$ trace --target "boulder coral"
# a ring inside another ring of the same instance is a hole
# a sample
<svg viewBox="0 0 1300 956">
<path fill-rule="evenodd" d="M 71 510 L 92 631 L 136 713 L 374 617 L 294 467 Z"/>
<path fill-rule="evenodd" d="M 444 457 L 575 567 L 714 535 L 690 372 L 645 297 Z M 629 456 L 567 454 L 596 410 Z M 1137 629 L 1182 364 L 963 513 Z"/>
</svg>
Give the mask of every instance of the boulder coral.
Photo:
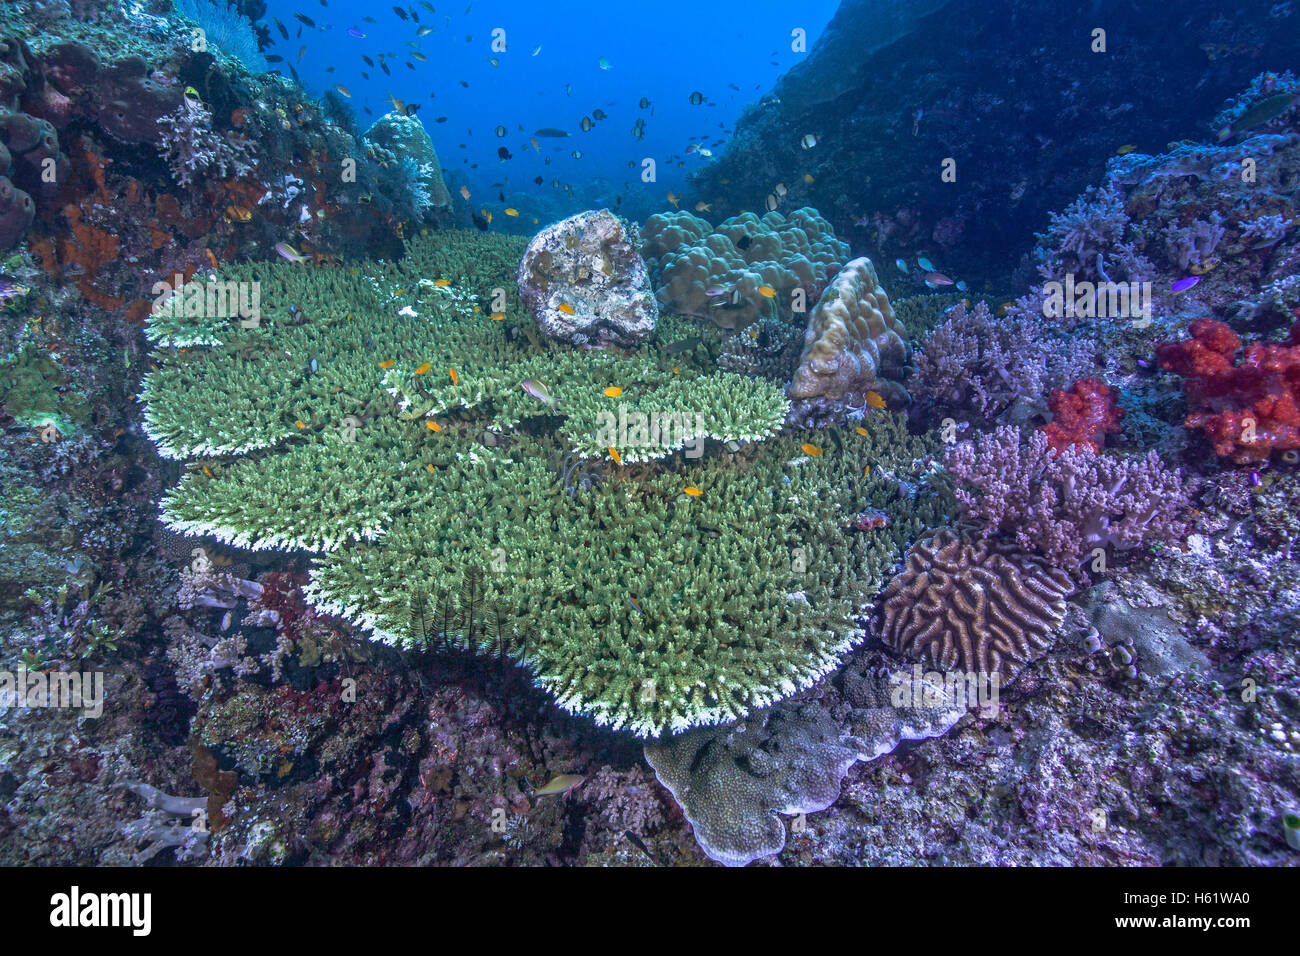
<svg viewBox="0 0 1300 956">
<path fill-rule="evenodd" d="M 715 228 L 705 220 L 684 211 L 650 216 L 642 231 L 643 253 L 652 266 L 659 300 L 679 312 L 708 320 L 725 329 L 743 329 L 764 317 L 789 317 L 806 311 L 806 303 L 814 301 L 849 255 L 849 245 L 835 238 L 831 225 L 810 208 L 800 208 L 786 217 L 773 210 L 760 218 L 750 211 L 722 222 Z"/>
<path fill-rule="evenodd" d="M 788 391 L 797 417 L 807 417 L 810 412 L 827 413 L 864 405 L 867 392 L 873 391 L 895 404 L 907 402 L 907 393 L 899 380 L 906 372 L 911 352 L 870 259 L 863 257 L 849 262 L 830 284 L 809 317 L 803 352 Z"/>
</svg>

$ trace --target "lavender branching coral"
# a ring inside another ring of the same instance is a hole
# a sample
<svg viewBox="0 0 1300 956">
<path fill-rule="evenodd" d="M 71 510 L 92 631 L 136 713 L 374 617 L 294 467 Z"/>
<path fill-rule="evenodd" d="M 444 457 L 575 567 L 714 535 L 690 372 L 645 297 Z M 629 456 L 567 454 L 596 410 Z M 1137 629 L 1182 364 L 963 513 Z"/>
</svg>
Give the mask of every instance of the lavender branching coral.
<svg viewBox="0 0 1300 956">
<path fill-rule="evenodd" d="M 1094 372 L 1097 343 L 1089 338 L 1053 338 L 1046 323 L 1026 309 L 1010 313 L 998 320 L 983 301 L 971 309 L 961 302 L 952 308 L 944 322 L 929 334 L 915 359 L 917 372 L 909 384 L 912 397 L 936 415 L 960 412 L 967 416 L 972 410 L 988 423 L 996 420 L 1019 400 L 1036 401 L 1046 410 L 1045 397 L 1049 389 L 1062 387 Z"/>
<path fill-rule="evenodd" d="M 247 143 L 220 135 L 211 128 L 212 115 L 203 104 L 187 96 L 175 111 L 158 119 L 161 132 L 160 154 L 168 162 L 174 178 L 181 185 L 190 185 L 196 174 L 213 172 L 221 178 L 246 176 L 258 161 Z"/>
<path fill-rule="evenodd" d="M 983 522 L 986 537 L 1004 531 L 1023 551 L 1041 556 L 1057 567 L 1074 571 L 1099 548 L 1125 550 L 1155 543 L 1172 543 L 1183 539 L 1189 527 L 1183 516 L 1190 500 L 1179 471 L 1168 471 L 1155 453 L 1133 459 L 1075 449 L 1059 453 L 1052 449 L 1044 432 L 1035 432 L 1023 446 L 1017 429 L 1004 426 L 979 438 L 952 446 L 944 463 L 957 482 L 956 495 L 965 515 Z"/>
<path fill-rule="evenodd" d="M 1040 274 L 1047 281 L 1062 281 L 1066 274 L 1074 274 L 1079 281 L 1141 281 L 1150 277 L 1154 270 L 1150 262 L 1141 256 L 1134 241 L 1126 241 L 1129 219 L 1124 206 L 1124 196 L 1113 183 L 1100 188 L 1091 187 L 1062 213 L 1052 213 L 1049 229 L 1041 238 L 1036 254 Z"/>
</svg>

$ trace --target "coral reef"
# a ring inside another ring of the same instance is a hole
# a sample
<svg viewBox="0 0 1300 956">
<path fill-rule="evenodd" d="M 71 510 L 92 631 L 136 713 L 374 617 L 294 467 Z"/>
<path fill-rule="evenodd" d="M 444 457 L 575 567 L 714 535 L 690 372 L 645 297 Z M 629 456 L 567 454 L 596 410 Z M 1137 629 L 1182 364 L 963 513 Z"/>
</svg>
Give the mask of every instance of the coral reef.
<svg viewBox="0 0 1300 956">
<path fill-rule="evenodd" d="M 874 392 L 896 406 L 908 403 L 907 392 L 898 380 L 905 374 L 912 351 L 900 335 L 900 328 L 870 260 L 862 257 L 846 264 L 833 280 L 809 316 L 802 353 L 788 391 L 794 405 L 793 414 L 800 419 L 842 412 L 849 408 L 862 408 L 867 402 L 867 392 Z"/>
<path fill-rule="evenodd" d="M 944 531 L 911 547 L 903 571 L 892 579 L 882 598 L 882 637 L 897 653 L 947 669 L 959 668 L 969 673 L 1000 674 L 1008 682 L 1024 664 L 1044 651 L 1065 614 L 1065 599 L 1075 591 L 1069 574 L 986 541 L 970 542 L 951 532 Z"/>
<path fill-rule="evenodd" d="M 723 329 L 745 329 L 763 317 L 789 318 L 807 310 L 807 303 L 815 301 L 838 270 L 850 258 L 848 245 L 835 238 L 833 228 L 812 208 L 800 208 L 785 216 L 773 210 L 761 217 L 749 212 L 727 219 L 714 228 L 707 221 L 686 212 L 666 213 L 649 217 L 642 231 L 642 252 L 651 267 L 659 300 L 677 312 L 710 320 Z"/>
<path fill-rule="evenodd" d="M 1240 464 L 1265 463 L 1273 453 L 1300 450 L 1300 320 L 1295 323 L 1285 344 L 1255 342 L 1245 348 L 1239 361 L 1235 357 L 1243 342 L 1226 324 L 1212 319 L 1199 319 L 1191 325 L 1188 340 L 1159 344 L 1156 353 L 1161 368 L 1184 377 L 1186 396 L 1193 409 L 1185 421 L 1187 427 L 1203 431 L 1213 444 L 1216 454 Z"/>
<path fill-rule="evenodd" d="M 170 358 L 145 381 L 146 428 L 165 454 L 180 458 L 275 448 L 276 454 L 221 459 L 189 471 L 163 505 L 170 526 L 255 550 L 305 548 L 322 552 L 307 591 L 316 607 L 357 623 L 383 641 L 409 647 L 450 644 L 516 658 L 566 708 L 643 735 L 736 717 L 788 695 L 828 672 L 857 636 L 849 616 L 881 583 L 901 537 L 916 531 L 910 502 L 896 523 L 864 534 L 829 533 L 812 542 L 801 529 L 837 529 L 850 500 L 898 509 L 898 494 L 881 475 L 887 462 L 909 462 L 921 445 L 885 415 L 852 455 L 806 457 L 791 438 L 769 438 L 787 411 L 777 388 L 726 373 L 664 369 L 670 361 L 513 345 L 500 323 L 469 305 L 502 281 L 489 270 L 454 287 L 421 282 L 436 255 L 487 239 L 444 233 L 414 242 L 408 261 L 356 274 L 279 265 L 232 271 L 232 276 L 257 277 L 270 308 L 256 330 L 227 320 L 220 346 Z M 556 494 L 557 474 L 545 463 L 559 443 L 605 461 L 602 479 L 581 495 Z M 672 443 L 639 448 L 653 414 L 700 409 Z M 788 566 L 759 556 L 805 549 Z M 642 539 L 651 533 L 675 545 L 647 552 Z M 517 241 L 494 240 L 499 263 Z M 683 449 L 638 473 L 631 467 Z M 185 320 L 170 315 L 156 320 L 169 330 Z"/>
<path fill-rule="evenodd" d="M 391 112 L 381 117 L 363 134 L 362 141 L 368 155 L 382 166 L 396 166 L 404 169 L 411 201 L 417 219 L 447 213 L 451 206 L 451 197 L 443 180 L 441 164 L 429 135 L 417 117 Z"/>
<path fill-rule="evenodd" d="M 1181 542 L 1189 526 L 1184 516 L 1190 497 L 1179 471 L 1168 471 L 1155 453 L 1135 459 L 1071 448 L 1061 454 L 1052 449 L 1048 435 L 1038 430 L 1023 445 L 1018 430 L 1007 425 L 974 440 L 952 445 L 945 457 L 945 467 L 958 480 L 957 496 L 966 515 L 983 523 L 986 535 L 1004 531 L 1024 552 L 1045 557 L 1053 567 L 1075 571 L 1099 549 L 1131 549 L 1157 543 Z"/>
<path fill-rule="evenodd" d="M 532 238 L 519 266 L 517 280 L 520 297 L 544 334 L 562 342 L 595 347 L 609 345 L 632 346 L 652 334 L 659 313 L 635 238 L 623 221 L 606 209 L 582 213 L 548 226 Z"/>
</svg>

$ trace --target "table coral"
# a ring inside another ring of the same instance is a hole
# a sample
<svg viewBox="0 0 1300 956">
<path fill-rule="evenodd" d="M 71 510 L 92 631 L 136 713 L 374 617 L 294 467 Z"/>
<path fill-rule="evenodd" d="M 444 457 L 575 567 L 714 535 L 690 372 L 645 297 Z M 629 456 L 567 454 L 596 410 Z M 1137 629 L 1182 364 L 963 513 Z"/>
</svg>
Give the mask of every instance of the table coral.
<svg viewBox="0 0 1300 956">
<path fill-rule="evenodd" d="M 777 386 L 683 366 L 679 357 L 649 350 L 632 356 L 535 346 L 505 330 L 527 326 L 518 304 L 499 323 L 475 308 L 515 269 L 520 241 L 503 237 L 443 232 L 411 243 L 408 261 L 349 270 L 276 264 L 231 267 L 222 279 L 261 282 L 263 311 L 260 328 L 242 328 L 228 317 L 214 344 L 184 352 L 162 352 L 144 387 L 146 431 L 168 457 L 220 456 L 188 472 L 163 504 L 169 525 L 247 548 L 318 551 L 308 595 L 318 609 L 344 617 L 386 642 L 409 648 L 452 645 L 514 657 L 567 709 L 642 735 L 733 718 L 787 696 L 829 672 L 861 635 L 851 616 L 878 588 L 901 543 L 937 517 L 929 500 L 906 498 L 879 473 L 920 456 L 926 442 L 908 436 L 900 419 L 883 415 L 869 438 L 853 439 L 843 455 L 801 456 L 796 438 L 767 438 L 784 419 L 786 403 Z M 628 414 L 696 407 L 702 412 L 706 453 L 698 461 L 675 454 L 659 464 L 625 446 L 620 467 L 599 443 L 599 426 L 622 402 Z M 580 494 L 566 495 L 548 458 L 565 448 L 600 457 L 603 478 Z M 897 513 L 889 527 L 851 536 L 841 530 L 840 514 L 865 502 Z M 183 316 L 155 316 L 149 332 L 157 341 L 185 341 Z M 546 406 L 519 387 L 525 377 L 543 382 L 558 402 Z M 420 281 L 429 275 L 462 277 L 447 288 Z M 807 439 L 831 448 L 835 438 L 815 432 Z"/>
<path fill-rule="evenodd" d="M 1256 342 L 1246 346 L 1239 362 L 1235 357 L 1243 342 L 1226 324 L 1210 319 L 1199 319 L 1190 326 L 1190 339 L 1159 344 L 1156 353 L 1161 368 L 1183 376 L 1185 393 L 1193 410 L 1185 420 L 1186 427 L 1202 430 L 1213 443 L 1216 454 L 1242 465 L 1266 462 L 1274 451 L 1300 450 L 1300 320 L 1295 323 L 1285 344 Z"/>
</svg>

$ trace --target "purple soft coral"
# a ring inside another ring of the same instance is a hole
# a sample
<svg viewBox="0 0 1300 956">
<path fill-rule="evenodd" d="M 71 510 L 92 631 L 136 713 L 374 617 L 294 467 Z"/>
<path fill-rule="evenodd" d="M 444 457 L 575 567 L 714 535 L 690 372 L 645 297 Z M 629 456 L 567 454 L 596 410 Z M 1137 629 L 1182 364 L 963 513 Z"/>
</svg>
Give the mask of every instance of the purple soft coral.
<svg viewBox="0 0 1300 956">
<path fill-rule="evenodd" d="M 1074 571 L 1098 548 L 1129 549 L 1153 543 L 1171 543 L 1183 539 L 1189 527 L 1183 516 L 1190 500 L 1180 472 L 1167 470 L 1153 451 L 1144 458 L 1130 459 L 1083 450 L 1053 451 L 1043 433 L 1037 432 L 1022 446 L 1018 430 L 1005 426 L 974 441 L 957 444 L 947 453 L 945 465 L 958 482 L 956 493 L 966 515 L 984 522 L 986 536 L 1001 531 L 1008 533 L 1023 550 L 1041 555 L 1056 566 Z"/>
</svg>

